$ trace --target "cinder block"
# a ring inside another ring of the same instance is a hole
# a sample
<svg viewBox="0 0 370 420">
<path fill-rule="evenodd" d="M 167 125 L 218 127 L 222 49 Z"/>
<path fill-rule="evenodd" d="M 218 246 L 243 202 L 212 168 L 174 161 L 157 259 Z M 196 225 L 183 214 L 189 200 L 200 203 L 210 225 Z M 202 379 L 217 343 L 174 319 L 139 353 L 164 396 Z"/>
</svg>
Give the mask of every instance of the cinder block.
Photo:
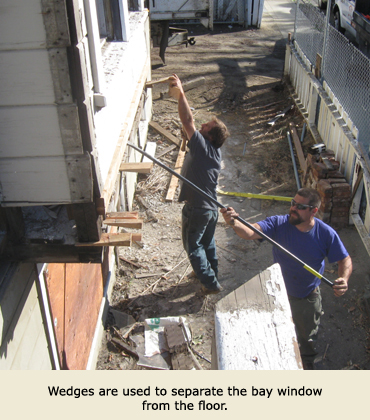
<svg viewBox="0 0 370 420">
<path fill-rule="evenodd" d="M 313 175 L 316 180 L 326 178 L 328 173 L 328 170 L 324 164 L 320 162 L 314 162 L 312 166 L 312 171 Z"/>
<path fill-rule="evenodd" d="M 330 183 L 326 180 L 324 179 L 322 179 L 318 181 L 317 186 L 317 190 L 321 197 L 323 198 L 328 197 L 332 197 L 332 187 Z"/>
</svg>

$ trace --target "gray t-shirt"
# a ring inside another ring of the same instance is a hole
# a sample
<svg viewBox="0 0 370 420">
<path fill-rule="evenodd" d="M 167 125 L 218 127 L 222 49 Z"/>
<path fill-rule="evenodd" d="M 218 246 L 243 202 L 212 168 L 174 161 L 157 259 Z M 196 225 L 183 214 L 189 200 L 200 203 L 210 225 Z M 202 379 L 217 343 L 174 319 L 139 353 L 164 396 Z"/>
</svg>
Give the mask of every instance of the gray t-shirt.
<svg viewBox="0 0 370 420">
<path fill-rule="evenodd" d="M 213 198 L 217 200 L 216 188 L 221 167 L 221 150 L 216 148 L 196 130 L 188 143 L 189 151 L 186 156 L 183 165 L 181 175 L 187 179 Z M 203 208 L 216 210 L 218 206 L 204 196 L 182 181 L 181 191 L 179 197 L 179 201 L 186 201 L 192 206 L 198 208 Z"/>
</svg>

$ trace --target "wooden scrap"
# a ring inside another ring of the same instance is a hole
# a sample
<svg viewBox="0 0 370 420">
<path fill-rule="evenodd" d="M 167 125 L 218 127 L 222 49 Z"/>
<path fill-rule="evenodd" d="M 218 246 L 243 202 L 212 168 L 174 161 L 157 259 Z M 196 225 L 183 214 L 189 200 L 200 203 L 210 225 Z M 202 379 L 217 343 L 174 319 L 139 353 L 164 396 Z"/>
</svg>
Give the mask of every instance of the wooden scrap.
<svg viewBox="0 0 370 420">
<path fill-rule="evenodd" d="M 114 226 L 130 228 L 137 229 L 142 229 L 143 225 L 143 219 L 120 219 L 108 218 L 103 221 L 104 225 L 110 226 Z"/>
<path fill-rule="evenodd" d="M 127 162 L 125 163 L 121 163 L 119 170 L 121 172 L 133 172 L 145 174 L 150 173 L 153 167 L 153 162 Z"/>
<path fill-rule="evenodd" d="M 153 121 L 149 121 L 149 126 L 155 130 L 158 133 L 163 136 L 170 141 L 180 147 L 181 144 L 179 139 L 178 139 L 167 130 L 160 126 L 157 122 Z"/>
<path fill-rule="evenodd" d="M 171 151 L 177 147 L 175 146 L 177 145 L 173 144 L 162 151 L 155 155 L 156 158 L 158 159 L 158 158 L 163 156 Z"/>
<path fill-rule="evenodd" d="M 109 219 L 138 219 L 139 214 L 137 211 L 134 211 L 130 212 L 111 212 L 106 214 L 106 218 Z"/>
<path fill-rule="evenodd" d="M 174 198 L 175 192 L 178 185 L 178 183 L 179 179 L 174 175 L 172 175 L 168 191 L 166 197 L 166 201 L 172 201 Z M 184 151 L 179 150 L 178 156 L 176 162 L 174 170 L 175 172 L 180 173 L 184 160 L 186 152 Z"/>
<path fill-rule="evenodd" d="M 193 89 L 204 84 L 205 82 L 205 78 L 203 77 L 199 77 L 192 80 L 188 81 L 182 83 L 183 90 L 186 91 Z M 161 92 L 160 97 L 161 95 L 161 99 L 167 98 L 171 97 L 170 96 L 169 92 Z"/>
<path fill-rule="evenodd" d="M 169 81 L 171 76 L 168 77 L 164 78 L 162 78 L 157 80 L 151 81 L 146 82 L 146 88 L 152 88 L 153 86 L 153 85 L 161 83 L 165 83 Z"/>
<path fill-rule="evenodd" d="M 149 277 L 151 277 L 160 276 L 161 278 L 164 277 L 162 273 L 163 272 L 157 272 L 155 273 L 147 273 L 139 274 L 135 274 L 135 278 L 138 279 Z"/>
<path fill-rule="evenodd" d="M 135 263 L 132 261 L 125 258 L 121 256 L 119 256 L 119 259 L 137 268 L 141 268 L 143 267 L 139 264 Z"/>
<path fill-rule="evenodd" d="M 304 172 L 306 171 L 306 167 L 307 165 L 303 152 L 300 140 L 295 127 L 294 123 L 290 122 L 292 123 L 289 123 L 289 130 L 293 140 L 296 151 L 300 165 L 301 170 Z"/>
<path fill-rule="evenodd" d="M 133 241 L 141 241 L 142 237 L 141 233 L 103 233 L 99 241 L 93 242 L 75 242 L 75 246 L 81 247 L 96 246 L 100 247 L 105 246 L 131 246 Z"/>
<path fill-rule="evenodd" d="M 120 339 L 115 337 L 111 339 L 111 341 L 125 352 L 131 356 L 132 356 L 137 359 L 139 359 L 139 356 L 133 347 L 130 346 L 125 343 Z"/>
</svg>

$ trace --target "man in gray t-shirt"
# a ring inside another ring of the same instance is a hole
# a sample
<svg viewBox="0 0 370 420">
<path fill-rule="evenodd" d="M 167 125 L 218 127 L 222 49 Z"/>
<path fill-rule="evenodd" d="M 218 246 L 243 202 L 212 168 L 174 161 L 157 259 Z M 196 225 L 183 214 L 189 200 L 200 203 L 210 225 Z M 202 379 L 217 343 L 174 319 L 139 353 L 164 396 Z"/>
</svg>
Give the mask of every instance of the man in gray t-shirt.
<svg viewBox="0 0 370 420">
<path fill-rule="evenodd" d="M 196 130 L 191 110 L 186 98 L 181 82 L 177 75 L 173 75 L 170 80 L 170 94 L 178 100 L 178 111 L 185 132 L 189 140 L 188 145 L 189 151 L 186 156 L 182 170 L 183 177 L 187 179 L 216 200 L 216 190 L 221 164 L 221 153 L 220 149 L 229 134 L 225 125 L 216 118 L 202 125 L 200 131 Z M 218 217 L 218 210 L 216 205 L 185 183 L 181 187 L 179 202 L 185 202 L 182 212 L 182 235 L 183 245 L 188 255 L 195 274 L 202 284 L 204 292 L 211 293 L 216 293 L 222 290 L 218 280 L 218 262 L 214 237 L 215 230 Z"/>
</svg>

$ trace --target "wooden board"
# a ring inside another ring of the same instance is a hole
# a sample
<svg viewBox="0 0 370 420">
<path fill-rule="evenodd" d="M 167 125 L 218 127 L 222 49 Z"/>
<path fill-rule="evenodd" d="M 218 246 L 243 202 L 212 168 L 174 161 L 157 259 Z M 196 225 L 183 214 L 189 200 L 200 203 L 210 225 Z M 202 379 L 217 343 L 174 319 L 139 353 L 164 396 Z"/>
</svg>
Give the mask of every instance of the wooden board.
<svg viewBox="0 0 370 420">
<path fill-rule="evenodd" d="M 124 172 L 134 172 L 138 173 L 147 174 L 151 172 L 153 166 L 153 162 L 131 162 L 129 163 L 122 163 L 119 169 L 119 171 Z"/>
<path fill-rule="evenodd" d="M 275 264 L 253 278 L 218 302 L 215 308 L 215 335 L 213 347 L 216 353 L 212 355 L 212 362 L 213 368 L 223 370 L 294 370 L 303 369 L 289 303 L 279 264 Z"/>
<path fill-rule="evenodd" d="M 108 218 L 104 220 L 104 224 L 108 226 L 116 226 L 128 228 L 138 229 L 142 229 L 143 225 L 143 219 L 118 219 Z"/>
<path fill-rule="evenodd" d="M 106 218 L 109 219 L 109 218 L 116 219 L 138 219 L 139 213 L 136 211 L 132 211 L 134 212 L 115 212 L 107 213 Z"/>
<path fill-rule="evenodd" d="M 178 139 L 167 130 L 161 127 L 158 123 L 154 121 L 150 121 L 149 124 L 149 126 L 155 130 L 158 133 L 162 135 L 167 139 L 173 143 L 180 147 L 181 145 L 181 141 Z"/>
<path fill-rule="evenodd" d="M 141 241 L 142 237 L 139 233 L 134 234 L 132 233 L 118 233 L 114 234 L 110 233 L 103 233 L 99 241 L 93 242 L 86 242 L 82 243 L 80 242 L 76 242 L 75 246 L 80 247 L 88 247 L 95 246 L 99 247 L 106 246 L 131 246 L 132 241 Z"/>
<path fill-rule="evenodd" d="M 175 175 L 172 175 L 168 191 L 166 197 L 166 201 L 171 201 L 175 198 L 174 197 L 179 180 Z M 178 173 L 180 173 L 184 160 L 186 152 L 184 151 L 179 150 L 179 153 L 176 162 L 174 170 Z"/>
<path fill-rule="evenodd" d="M 297 133 L 294 123 L 289 123 L 289 130 L 291 134 L 294 144 L 298 158 L 301 170 L 304 172 L 306 171 L 306 166 L 307 166 L 305 158 L 303 152 L 300 140 Z"/>
</svg>

